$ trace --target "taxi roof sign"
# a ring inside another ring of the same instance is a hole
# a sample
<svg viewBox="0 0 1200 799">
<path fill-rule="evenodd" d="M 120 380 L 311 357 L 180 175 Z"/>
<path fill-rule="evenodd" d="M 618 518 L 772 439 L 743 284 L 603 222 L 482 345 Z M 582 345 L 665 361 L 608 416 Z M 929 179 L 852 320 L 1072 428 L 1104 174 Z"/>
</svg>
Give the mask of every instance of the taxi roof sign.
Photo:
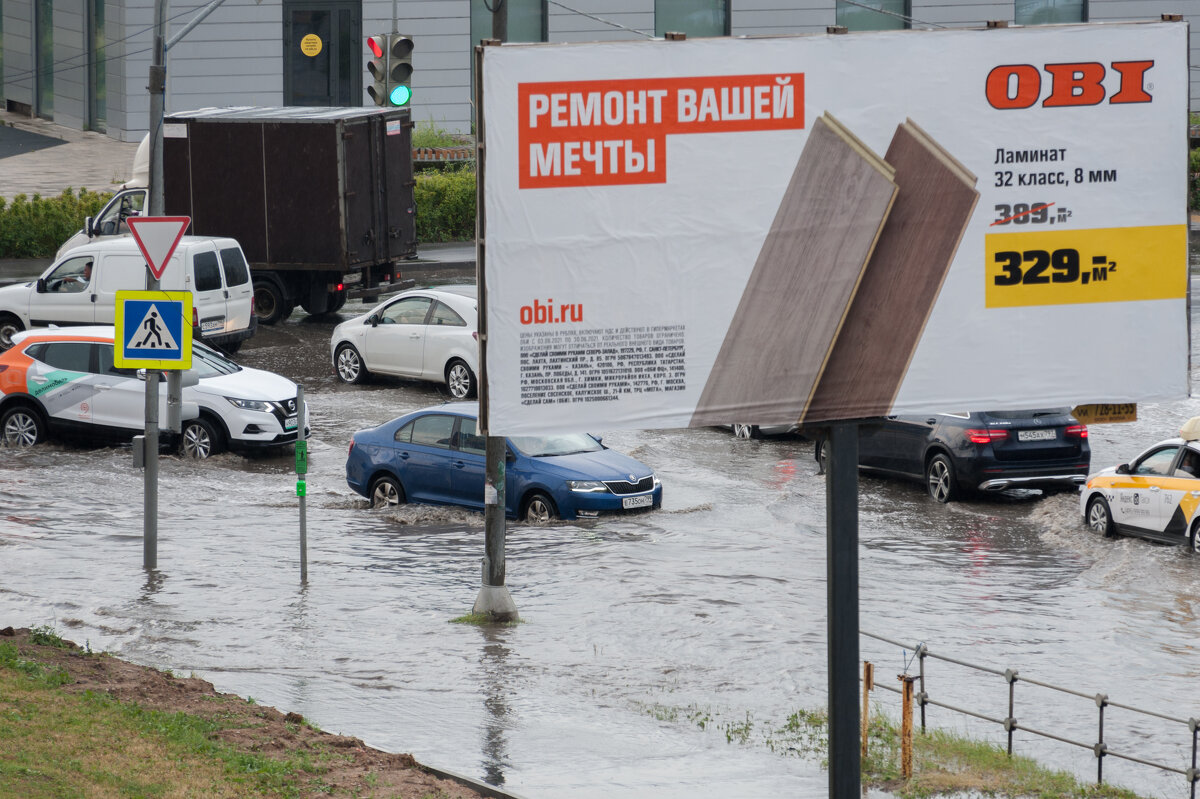
<svg viewBox="0 0 1200 799">
<path fill-rule="evenodd" d="M 156 280 L 160 279 L 170 258 L 191 222 L 189 216 L 174 216 L 172 217 L 131 217 L 127 219 L 131 233 L 146 260 L 148 267 Z"/>
</svg>

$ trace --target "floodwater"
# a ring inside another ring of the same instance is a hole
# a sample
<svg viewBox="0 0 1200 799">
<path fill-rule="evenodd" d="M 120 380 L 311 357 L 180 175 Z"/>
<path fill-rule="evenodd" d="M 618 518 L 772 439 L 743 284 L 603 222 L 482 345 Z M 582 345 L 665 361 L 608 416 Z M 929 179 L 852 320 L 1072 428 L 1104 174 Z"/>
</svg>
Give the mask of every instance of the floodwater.
<svg viewBox="0 0 1200 799">
<path fill-rule="evenodd" d="M 127 449 L 44 445 L 29 451 L 0 450 L 0 626 L 51 625 L 66 637 L 141 663 L 203 677 L 222 689 L 305 716 L 317 725 L 504 788 L 524 797 L 824 797 L 828 778 L 801 739 L 784 729 L 791 713 L 821 709 L 826 701 L 825 478 L 816 474 L 811 443 L 797 439 L 741 441 L 718 429 L 608 432 L 604 442 L 654 466 L 665 486 L 663 510 L 633 517 L 507 529 L 507 582 L 523 623 L 486 629 L 451 622 L 469 611 L 480 588 L 484 535 L 481 515 L 420 505 L 373 511 L 344 484 L 344 460 L 350 433 L 442 399 L 436 387 L 396 380 L 351 387 L 336 383 L 327 360 L 331 322 L 297 315 L 249 341 L 238 360 L 302 380 L 312 413 L 307 500 L 308 584 L 299 583 L 299 502 L 291 454 L 251 458 L 225 454 L 198 465 L 165 455 L 161 461 L 158 571 L 142 570 L 142 481 Z M 1084 530 L 1074 495 L 1020 493 L 940 507 L 914 485 L 863 476 L 860 481 L 860 626 L 905 646 L 863 637 L 861 647 L 880 684 L 897 685 L 918 641 L 940 654 L 1177 717 L 1200 716 L 1200 562 L 1180 551 L 1133 540 L 1104 540 Z M 1139 407 L 1140 422 L 1091 428 L 1094 467 L 1125 461 L 1200 412 L 1200 402 Z M 1104 731 L 1112 749 L 1182 768 L 1190 767 L 1191 735 L 1187 728 L 1109 708 Z M 1018 682 L 1015 715 L 1024 724 L 1086 743 L 1096 740 L 1096 703 Z M 997 719 L 1008 715 L 1005 678 L 930 659 L 926 665 L 930 698 Z M 1184 777 L 1109 757 L 1104 778 L 1156 797 L 1187 796 Z M 1091 751 L 1018 733 L 1015 750 L 1089 779 L 1096 774 Z M 929 724 L 1003 742 L 997 726 L 931 706 Z M 877 690 L 875 703 L 897 716 L 897 695 Z"/>
</svg>

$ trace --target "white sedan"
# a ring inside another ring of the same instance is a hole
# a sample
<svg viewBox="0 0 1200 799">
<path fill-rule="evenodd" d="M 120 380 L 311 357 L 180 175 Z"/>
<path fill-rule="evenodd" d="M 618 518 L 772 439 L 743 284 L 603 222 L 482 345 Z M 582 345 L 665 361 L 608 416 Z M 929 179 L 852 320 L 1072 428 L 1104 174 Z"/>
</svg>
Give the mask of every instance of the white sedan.
<svg viewBox="0 0 1200 799">
<path fill-rule="evenodd" d="M 403 292 L 383 302 L 367 313 L 341 323 L 335 327 L 331 339 L 332 360 L 338 379 L 351 384 L 361 383 L 370 373 L 416 379 L 446 384 L 453 399 L 465 399 L 476 394 L 478 367 L 477 301 L 476 286 L 452 286 L 429 289 L 416 289 Z"/>
</svg>

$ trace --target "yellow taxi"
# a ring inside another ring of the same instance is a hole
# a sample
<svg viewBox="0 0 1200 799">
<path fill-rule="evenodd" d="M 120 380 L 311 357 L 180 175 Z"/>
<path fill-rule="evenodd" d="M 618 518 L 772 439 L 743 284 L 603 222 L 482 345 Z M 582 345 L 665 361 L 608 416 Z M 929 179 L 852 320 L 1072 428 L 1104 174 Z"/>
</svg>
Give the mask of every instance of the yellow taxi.
<svg viewBox="0 0 1200 799">
<path fill-rule="evenodd" d="M 1181 428 L 1179 437 L 1162 441 L 1146 450 L 1131 462 L 1108 468 L 1089 477 L 1081 492 L 1080 507 L 1085 523 L 1090 529 L 1107 537 L 1129 535 L 1169 544 L 1185 544 L 1200 554 L 1200 451 L 1200 417 L 1194 417 Z"/>
</svg>

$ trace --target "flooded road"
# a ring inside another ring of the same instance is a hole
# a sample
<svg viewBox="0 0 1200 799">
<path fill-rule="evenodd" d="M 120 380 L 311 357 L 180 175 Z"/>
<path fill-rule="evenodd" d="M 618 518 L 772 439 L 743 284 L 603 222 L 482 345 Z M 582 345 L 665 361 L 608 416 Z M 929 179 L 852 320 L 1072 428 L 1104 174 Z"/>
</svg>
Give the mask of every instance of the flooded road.
<svg viewBox="0 0 1200 799">
<path fill-rule="evenodd" d="M 142 571 L 142 475 L 132 469 L 129 449 L 44 445 L 28 451 L 0 450 L 0 625 L 51 625 L 66 637 L 132 660 L 211 680 L 220 689 L 303 715 L 317 725 L 513 791 L 523 797 L 636 797 L 825 796 L 828 777 L 786 725 L 791 713 L 822 708 L 826 700 L 825 478 L 816 474 L 811 443 L 797 439 L 741 441 L 718 429 L 606 432 L 604 442 L 655 467 L 665 486 L 662 512 L 593 522 L 508 527 L 507 582 L 523 623 L 491 630 L 451 622 L 470 610 L 479 589 L 484 535 L 481 515 L 416 505 L 376 512 L 345 485 L 344 461 L 351 432 L 443 399 L 434 385 L 379 380 L 357 388 L 338 384 L 327 360 L 332 321 L 295 314 L 286 324 L 261 330 L 237 359 L 302 380 L 312 413 L 308 484 L 308 585 L 299 581 L 298 507 L 291 454 L 248 459 L 228 453 L 198 464 L 167 456 L 161 460 L 158 572 Z M 1040 496 L 1035 491 L 942 506 L 927 499 L 920 486 L 862 476 L 860 483 L 860 627 L 895 640 L 926 643 L 935 652 L 1183 718 L 1200 715 L 1200 563 L 1180 551 L 1131 540 L 1104 540 L 1083 529 L 1075 495 Z M 1094 468 L 1126 461 L 1200 412 L 1200 401 L 1140 406 L 1138 423 L 1090 428 Z M 1028 725 L 1094 741 L 1096 707 L 1088 700 L 1021 687 L 1017 716 Z M 931 661 L 931 695 L 994 717 L 1007 715 L 1004 679 Z M 1190 766 L 1190 733 L 1113 712 L 1106 722 L 1106 740 L 1127 742 L 1139 756 Z M 1150 796 L 1186 797 L 1185 778 L 1109 757 L 1104 777 Z M 1090 752 L 1020 734 L 1016 751 L 1091 779 L 1096 771 Z M 864 637 L 861 654 L 876 663 L 877 681 L 894 684 L 913 652 Z M 930 724 L 1003 741 L 997 727 L 931 707 Z M 878 702 L 896 715 L 896 696 L 878 693 Z"/>
</svg>

